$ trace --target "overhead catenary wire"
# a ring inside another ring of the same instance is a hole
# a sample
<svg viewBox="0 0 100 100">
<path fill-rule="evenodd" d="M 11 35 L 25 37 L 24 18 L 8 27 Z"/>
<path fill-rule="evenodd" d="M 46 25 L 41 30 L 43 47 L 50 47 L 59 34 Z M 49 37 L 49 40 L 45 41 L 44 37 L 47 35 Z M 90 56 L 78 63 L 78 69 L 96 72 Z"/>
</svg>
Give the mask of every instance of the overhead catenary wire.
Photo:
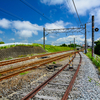
<svg viewBox="0 0 100 100">
<path fill-rule="evenodd" d="M 46 19 L 50 21 L 50 22 L 54 22 L 50 19 L 45 15 L 43 15 L 45 14 L 41 12 L 37 9 L 24 0 L 19 0 L 26 5 L 33 10 L 42 16 Z"/>
<path fill-rule="evenodd" d="M 81 25 L 82 25 L 82 23 L 79 16 L 77 9 L 75 5 L 74 0 L 72 0 L 75 10 L 79 20 Z"/>
<path fill-rule="evenodd" d="M 18 19 L 22 21 L 24 21 L 23 18 L 18 17 L 18 16 L 11 13 L 1 8 L 0 7 L 0 11 L 1 11 L 9 15 Z M 38 27 L 34 25 L 34 27 L 38 28 Z"/>
<path fill-rule="evenodd" d="M 67 2 L 71 10 L 73 10 L 72 7 L 72 6 L 69 1 L 70 0 L 67 0 Z M 75 16 L 74 15 L 73 13 L 73 15 L 75 19 L 77 25 L 79 26 L 79 24 Z"/>
<path fill-rule="evenodd" d="M 0 7 L 0 11 L 1 11 L 9 15 L 14 17 L 23 21 L 23 18 L 21 18 L 5 10 L 1 8 Z"/>
</svg>

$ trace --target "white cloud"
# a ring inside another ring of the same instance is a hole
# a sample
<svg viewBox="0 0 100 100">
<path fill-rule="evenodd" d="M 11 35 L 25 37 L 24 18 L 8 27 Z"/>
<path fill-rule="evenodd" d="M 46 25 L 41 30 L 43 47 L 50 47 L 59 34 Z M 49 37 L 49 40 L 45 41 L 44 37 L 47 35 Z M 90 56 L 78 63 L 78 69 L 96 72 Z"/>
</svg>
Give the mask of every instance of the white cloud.
<svg viewBox="0 0 100 100">
<path fill-rule="evenodd" d="M 86 15 L 86 12 L 91 10 L 95 8 L 96 7 L 100 6 L 100 0 L 74 0 L 74 2 L 75 4 L 79 15 Z M 69 9 L 69 12 L 73 13 L 77 13 L 75 12 L 75 8 L 74 8 L 72 0 L 41 0 L 41 4 L 42 3 L 49 5 L 53 5 L 60 4 L 58 5 L 63 4 L 65 8 L 66 6 L 67 4 L 67 8 Z"/>
<path fill-rule="evenodd" d="M 65 0 L 40 0 L 41 2 L 45 4 L 52 5 L 60 4 L 64 3 Z"/>
<path fill-rule="evenodd" d="M 86 15 L 86 12 L 90 10 L 95 8 L 96 7 L 100 6 L 100 0 L 84 0 L 86 1 L 82 0 L 74 0 L 74 2 L 76 6 L 77 10 L 80 15 Z M 68 7 L 70 11 L 70 12 L 75 12 L 75 10 L 72 11 L 71 8 L 72 7 L 74 8 L 72 9 L 75 9 L 73 5 L 72 0 L 69 0 L 69 2 L 72 6 L 70 7 L 71 6 Z M 68 3 L 67 4 L 68 6 Z"/>
<path fill-rule="evenodd" d="M 4 32 L 0 30 L 0 34 L 2 34 Z"/>
<path fill-rule="evenodd" d="M 100 37 L 96 39 L 96 41 L 100 40 Z"/>
<path fill-rule="evenodd" d="M 42 31 L 43 29 L 43 27 L 36 24 L 33 24 L 28 21 L 10 21 L 4 18 L 0 20 L 0 27 L 5 28 L 5 29 L 8 28 L 12 29 L 12 31 L 13 31 L 21 37 L 27 38 L 32 37 L 32 34 L 37 35 L 38 35 L 38 31 Z M 0 32 L 1 34 L 1 30 Z"/>
<path fill-rule="evenodd" d="M 37 31 L 25 30 L 20 30 L 15 33 L 17 34 L 21 37 L 28 38 L 28 37 L 32 37 L 32 34 L 38 35 L 38 32 Z"/>
<path fill-rule="evenodd" d="M 41 26 L 36 25 L 38 24 L 33 24 L 28 21 L 13 21 L 12 24 L 13 27 L 18 30 L 33 30 L 31 31 L 36 30 L 40 30 L 40 31 L 44 28 Z"/>
<path fill-rule="evenodd" d="M 43 42 L 43 36 L 41 39 L 37 40 L 34 41 L 36 42 Z M 45 42 L 47 39 L 47 37 L 45 37 Z"/>
<path fill-rule="evenodd" d="M 50 44 L 55 45 L 59 44 L 57 45 L 64 43 L 69 44 L 71 40 L 71 43 L 74 43 L 74 37 L 75 39 L 75 43 L 78 44 L 83 43 L 83 45 L 85 40 L 84 35 L 74 35 L 72 36 L 64 37 L 60 38 L 55 41 L 54 41 Z M 88 44 L 90 44 L 91 43 L 91 39 L 87 39 Z"/>
<path fill-rule="evenodd" d="M 12 38 L 8 40 L 14 41 L 16 39 Z"/>
<path fill-rule="evenodd" d="M 51 38 L 55 38 L 56 37 L 52 35 L 48 36 Z"/>
<path fill-rule="evenodd" d="M 64 23 L 61 19 L 60 21 L 56 21 L 55 23 L 46 23 L 45 26 L 46 29 L 53 29 L 64 28 L 66 26 L 72 24 L 69 22 Z"/>
<path fill-rule="evenodd" d="M 2 19 L 0 19 L 0 27 L 4 28 L 8 28 L 11 27 L 11 21 L 8 20 L 4 18 Z"/>
<path fill-rule="evenodd" d="M 98 24 L 96 25 L 100 25 L 100 7 L 96 8 L 92 10 L 91 9 L 89 21 L 90 19 L 92 22 L 92 15 L 94 15 L 94 20 L 96 24 L 94 25 Z"/>
</svg>

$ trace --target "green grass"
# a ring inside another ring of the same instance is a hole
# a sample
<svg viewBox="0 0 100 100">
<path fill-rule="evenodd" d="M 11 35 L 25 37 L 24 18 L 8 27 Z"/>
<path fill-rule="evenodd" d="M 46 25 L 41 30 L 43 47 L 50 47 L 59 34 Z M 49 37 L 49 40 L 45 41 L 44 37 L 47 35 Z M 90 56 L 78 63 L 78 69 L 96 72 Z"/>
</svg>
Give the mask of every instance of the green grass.
<svg viewBox="0 0 100 100">
<path fill-rule="evenodd" d="M 65 47 L 55 46 L 49 45 L 45 45 L 45 50 L 48 52 L 53 52 L 66 51 L 70 50 L 70 47 Z M 1 49 L 5 49 L 18 46 L 29 46 L 33 47 L 34 46 L 38 46 L 43 48 L 43 45 L 41 44 L 35 43 L 31 43 L 33 44 L 26 44 L 28 45 L 24 44 L 12 45 L 4 46 L 0 47 L 0 51 Z M 72 51 L 74 48 L 71 48 Z"/>
<path fill-rule="evenodd" d="M 57 52 L 62 51 L 66 51 L 70 50 L 70 47 L 63 47 L 50 45 L 45 45 L 45 51 L 49 53 Z M 0 47 L 0 51 L 1 49 L 5 49 L 18 46 L 30 46 L 28 47 L 32 46 L 30 47 L 37 46 L 42 47 L 43 49 L 43 45 L 41 44 L 35 43 L 31 43 L 33 44 L 26 44 L 28 45 L 24 44 L 12 45 L 4 46 Z M 26 55 L 18 55 L 19 59 L 21 57 L 26 57 L 36 55 L 34 54 L 28 54 Z M 10 57 L 9 58 L 5 58 L 5 60 L 9 60 L 13 58 Z M 39 54 L 44 54 L 46 52 L 42 53 L 36 53 Z M 71 50 L 73 50 L 75 49 L 71 47 Z"/>
<path fill-rule="evenodd" d="M 57 63 L 53 61 L 53 64 L 55 64 Z"/>
<path fill-rule="evenodd" d="M 24 75 L 30 72 L 28 72 L 28 71 L 26 72 L 20 73 L 20 75 Z"/>
<path fill-rule="evenodd" d="M 100 58 L 99 60 L 96 56 L 96 58 L 92 57 L 91 51 L 88 51 L 86 55 L 88 56 L 93 63 L 98 69 L 100 75 Z"/>
</svg>

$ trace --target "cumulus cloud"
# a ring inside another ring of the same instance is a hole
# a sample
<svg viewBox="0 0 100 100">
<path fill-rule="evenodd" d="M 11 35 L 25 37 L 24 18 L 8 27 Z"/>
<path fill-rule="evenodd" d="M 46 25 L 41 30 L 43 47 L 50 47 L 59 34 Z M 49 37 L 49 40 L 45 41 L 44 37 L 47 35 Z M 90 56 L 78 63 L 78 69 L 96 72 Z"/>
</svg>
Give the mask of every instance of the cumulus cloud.
<svg viewBox="0 0 100 100">
<path fill-rule="evenodd" d="M 64 37 L 60 38 L 55 41 L 52 42 L 52 45 L 58 45 L 64 43 L 69 44 L 71 40 L 71 43 L 74 43 L 74 39 L 75 37 L 75 42 L 76 44 L 80 44 L 83 43 L 83 45 L 85 40 L 84 35 L 74 35 L 72 36 Z M 91 42 L 91 39 L 87 39 L 88 44 L 92 43 Z"/>
<path fill-rule="evenodd" d="M 91 0 L 93 1 L 89 0 L 74 0 L 77 10 L 80 16 L 81 15 L 86 15 L 86 12 L 92 10 L 90 9 L 94 9 L 96 7 L 100 6 L 100 0 Z M 72 0 L 41 0 L 41 4 L 42 3 L 49 5 L 53 5 L 60 4 L 58 5 L 63 4 L 65 8 L 66 6 L 67 4 L 67 8 L 69 9 L 69 12 L 73 13 L 77 13 L 75 12 L 75 8 L 74 8 Z"/>
<path fill-rule="evenodd" d="M 8 20 L 4 18 L 2 19 L 0 19 L 0 27 L 4 28 L 8 29 L 7 28 L 11 27 L 11 21 Z"/>
<path fill-rule="evenodd" d="M 68 25 L 71 25 L 71 23 L 69 22 L 64 23 L 61 19 L 60 21 L 56 21 L 55 23 L 46 23 L 45 26 L 46 29 L 54 29 L 63 28 Z"/>
<path fill-rule="evenodd" d="M 64 3 L 65 0 L 40 0 L 42 4 L 43 3 L 45 4 L 52 5 L 60 4 Z"/>
<path fill-rule="evenodd" d="M 39 33 L 37 31 L 25 30 L 20 30 L 15 33 L 17 34 L 21 37 L 28 38 L 28 37 L 32 37 L 32 33 L 33 34 L 37 35 Z"/>
<path fill-rule="evenodd" d="M 100 40 L 100 37 L 96 39 L 96 41 Z"/>
<path fill-rule="evenodd" d="M 55 36 L 53 35 L 48 36 L 51 38 L 55 38 Z"/>
<path fill-rule="evenodd" d="M 75 4 L 79 14 L 82 15 L 86 15 L 86 12 L 95 8 L 96 7 L 100 6 L 100 0 L 91 0 L 93 1 L 89 0 L 85 0 L 87 1 L 81 0 L 74 0 Z M 73 9 L 75 9 L 72 2 L 72 0 L 69 0 L 70 5 L 72 5 L 71 7 L 69 6 L 68 7 L 70 11 L 71 12 L 75 12 L 75 10 L 72 10 L 71 9 L 72 6 Z M 68 6 L 68 3 L 67 4 Z"/>
<path fill-rule="evenodd" d="M 37 40 L 34 41 L 36 42 L 43 42 L 43 36 L 41 39 Z M 45 37 L 45 42 L 47 39 L 47 37 Z"/>
<path fill-rule="evenodd" d="M 14 41 L 16 39 L 12 38 L 8 40 Z"/>
<path fill-rule="evenodd" d="M 22 30 L 42 30 L 44 28 L 41 26 L 36 25 L 38 24 L 33 24 L 28 21 L 13 21 L 12 24 L 15 29 Z"/>
<path fill-rule="evenodd" d="M 98 7 L 94 9 L 90 12 L 90 18 L 89 18 L 91 21 L 91 16 L 94 15 L 95 17 L 95 23 L 98 25 L 100 25 L 100 7 Z"/>
<path fill-rule="evenodd" d="M 43 27 L 36 24 L 33 24 L 28 21 L 10 21 L 4 18 L 0 20 L 0 27 L 7 29 L 8 28 L 12 29 L 12 31 L 13 31 L 21 37 L 27 38 L 32 37 L 32 34 L 37 35 L 38 35 L 38 31 L 42 31 Z M 0 31 L 1 34 L 3 32 L 1 31 Z"/>
</svg>

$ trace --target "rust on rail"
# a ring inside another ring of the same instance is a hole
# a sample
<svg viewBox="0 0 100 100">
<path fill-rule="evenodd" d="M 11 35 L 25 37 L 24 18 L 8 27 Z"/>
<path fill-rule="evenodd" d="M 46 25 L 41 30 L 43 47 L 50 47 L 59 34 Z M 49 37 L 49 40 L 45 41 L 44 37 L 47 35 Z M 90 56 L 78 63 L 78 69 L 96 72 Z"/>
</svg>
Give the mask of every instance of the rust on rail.
<svg viewBox="0 0 100 100">
<path fill-rule="evenodd" d="M 69 63 L 67 64 L 63 67 L 57 72 L 54 74 L 48 79 L 36 88 L 23 98 L 20 100 L 28 100 L 34 96 L 35 96 L 38 91 L 39 91 L 45 86 L 53 79 L 62 71 L 69 65 Z M 72 62 L 76 55 L 76 52 L 75 55 L 70 62 Z"/>
<path fill-rule="evenodd" d="M 82 58 L 80 53 L 79 52 L 80 57 L 80 61 L 77 69 L 69 85 L 62 99 L 63 100 L 67 100 L 69 93 L 71 90 L 76 78 L 79 71 L 79 69 L 81 65 Z"/>
</svg>

